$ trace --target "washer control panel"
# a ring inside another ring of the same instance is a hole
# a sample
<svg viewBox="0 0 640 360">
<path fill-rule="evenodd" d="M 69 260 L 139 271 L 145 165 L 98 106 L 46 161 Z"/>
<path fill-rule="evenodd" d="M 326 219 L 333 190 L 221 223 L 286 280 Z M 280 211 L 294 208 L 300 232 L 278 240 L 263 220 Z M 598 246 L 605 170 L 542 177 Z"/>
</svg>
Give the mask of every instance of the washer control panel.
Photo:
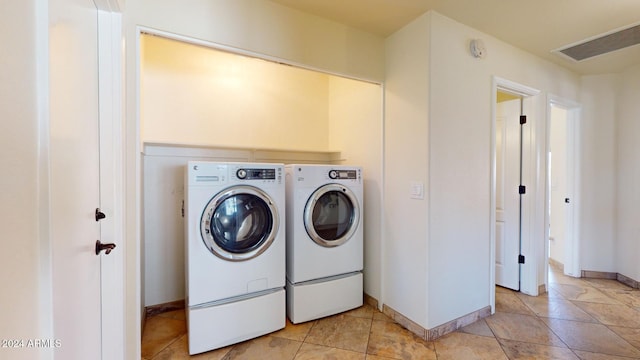
<svg viewBox="0 0 640 360">
<path fill-rule="evenodd" d="M 276 180 L 276 169 L 272 168 L 264 168 L 260 169 L 250 168 L 241 168 L 236 171 L 236 175 L 238 179 L 245 180 Z"/>
<path fill-rule="evenodd" d="M 357 174 L 356 170 L 330 170 L 328 175 L 330 179 L 339 180 L 346 180 L 357 179 Z"/>
<path fill-rule="evenodd" d="M 214 185 L 218 186 L 250 182 L 257 185 L 266 186 L 270 184 L 279 185 L 284 183 L 283 173 L 285 166 L 277 164 L 268 164 L 252 163 L 233 163 L 198 161 L 189 161 L 187 167 L 187 180 L 189 185 L 204 185 L 202 186 Z"/>
</svg>

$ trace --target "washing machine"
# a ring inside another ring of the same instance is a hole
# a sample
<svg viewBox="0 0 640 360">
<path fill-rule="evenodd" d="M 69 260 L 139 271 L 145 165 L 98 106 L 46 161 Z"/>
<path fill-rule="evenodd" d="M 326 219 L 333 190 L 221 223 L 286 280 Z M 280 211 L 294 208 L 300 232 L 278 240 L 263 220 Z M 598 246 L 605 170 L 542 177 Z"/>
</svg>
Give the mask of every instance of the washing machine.
<svg viewBox="0 0 640 360">
<path fill-rule="evenodd" d="M 285 275 L 285 192 L 284 169 L 283 164 L 241 163 L 228 163 L 189 161 L 185 173 L 185 211 L 187 323 L 190 354 L 200 353 L 263 335 L 284 328 L 286 316 Z"/>
<path fill-rule="evenodd" d="M 335 314 L 361 306 L 363 302 L 363 188 L 362 168 L 357 166 L 293 164 L 285 166 L 286 182 L 286 235 L 287 315 L 292 323 L 299 323 Z"/>
</svg>

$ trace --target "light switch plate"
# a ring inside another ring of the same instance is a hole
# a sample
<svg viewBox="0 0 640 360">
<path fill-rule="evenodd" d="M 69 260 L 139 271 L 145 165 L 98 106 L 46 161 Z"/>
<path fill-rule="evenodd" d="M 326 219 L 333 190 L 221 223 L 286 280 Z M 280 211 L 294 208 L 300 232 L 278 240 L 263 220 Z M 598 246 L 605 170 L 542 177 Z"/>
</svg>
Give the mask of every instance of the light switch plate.
<svg viewBox="0 0 640 360">
<path fill-rule="evenodd" d="M 410 184 L 410 198 L 413 199 L 423 200 L 424 198 L 424 183 L 422 182 L 412 181 Z"/>
</svg>

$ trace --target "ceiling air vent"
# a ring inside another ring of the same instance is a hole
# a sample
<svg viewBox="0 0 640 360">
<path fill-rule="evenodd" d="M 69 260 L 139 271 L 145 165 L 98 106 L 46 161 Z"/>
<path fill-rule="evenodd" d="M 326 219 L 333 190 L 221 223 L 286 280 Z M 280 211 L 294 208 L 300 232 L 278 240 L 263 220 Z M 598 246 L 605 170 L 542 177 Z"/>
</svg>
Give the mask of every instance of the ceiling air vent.
<svg viewBox="0 0 640 360">
<path fill-rule="evenodd" d="M 555 51 L 563 54 L 576 61 L 581 61 L 596 56 L 604 54 L 631 46 L 640 44 L 640 24 L 634 26 L 596 37 L 579 43 L 573 44 Z"/>
</svg>

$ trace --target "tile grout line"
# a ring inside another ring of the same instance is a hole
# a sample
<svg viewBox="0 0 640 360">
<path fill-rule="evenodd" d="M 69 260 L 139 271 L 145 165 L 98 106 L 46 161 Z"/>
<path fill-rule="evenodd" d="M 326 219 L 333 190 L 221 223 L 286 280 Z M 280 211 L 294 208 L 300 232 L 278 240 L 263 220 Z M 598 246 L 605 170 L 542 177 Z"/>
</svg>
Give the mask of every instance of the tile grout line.
<svg viewBox="0 0 640 360">
<path fill-rule="evenodd" d="M 484 320 L 486 324 L 489 329 L 492 333 L 495 340 L 497 342 L 504 354 L 507 359 L 511 360 L 511 359 L 507 353 L 503 345 L 499 340 L 500 339 L 497 335 L 494 330 L 489 324 L 489 323 Z"/>
<path fill-rule="evenodd" d="M 598 286 L 583 279 L 569 279 L 554 275 L 554 282 L 550 282 L 545 301 L 537 302 L 531 302 L 516 292 L 505 292 L 502 301 L 508 306 L 502 306 L 508 311 L 495 311 L 498 313 L 530 316 L 544 323 L 544 329 L 555 336 L 559 341 L 556 345 L 549 342 L 541 343 L 517 340 L 506 340 L 559 349 L 563 347 L 570 351 L 565 354 L 574 356 L 579 359 L 578 352 L 592 352 L 601 356 L 612 355 L 593 351 L 606 351 L 607 348 L 595 348 L 591 350 L 583 349 L 582 343 L 575 343 L 576 348 L 571 348 L 565 340 L 558 334 L 564 334 L 562 327 L 566 321 L 567 326 L 581 328 L 583 324 L 592 324 L 600 326 L 615 335 L 616 339 L 621 341 L 621 346 L 640 351 L 640 346 L 636 346 L 629 341 L 634 341 L 633 333 L 622 328 L 638 331 L 640 327 L 616 325 L 621 314 L 625 314 L 630 309 L 635 314 L 640 311 L 640 307 L 634 307 L 634 297 L 623 297 L 619 301 L 616 293 L 606 290 L 614 290 L 613 285 L 603 284 Z M 362 318 L 369 320 L 366 342 L 363 355 L 367 358 L 370 345 L 372 344 L 372 336 L 373 322 L 382 320 L 375 320 L 377 311 L 373 311 L 372 316 L 357 316 L 344 314 L 349 317 Z M 318 320 L 315 320 L 301 338 L 300 344 L 294 353 L 292 359 L 301 356 L 301 349 L 308 341 L 314 329 L 318 330 Z M 506 359 L 513 359 L 508 355 L 508 351 L 511 347 L 502 343 L 493 327 L 489 326 L 489 321 L 484 321 L 491 335 L 486 334 L 497 341 Z M 170 340 L 167 344 L 157 351 L 150 357 L 142 358 L 146 360 L 160 359 L 160 355 L 182 338 L 187 333 L 182 333 Z M 606 307 L 601 309 L 592 305 L 588 307 L 595 309 L 597 314 L 604 315 L 597 318 L 582 308 L 582 304 L 600 304 Z M 618 309 L 626 309 L 621 313 L 609 313 L 608 305 L 614 305 L 606 301 L 615 301 L 615 305 L 624 305 Z M 583 296 L 581 300 L 571 299 L 556 289 L 563 289 L 566 285 L 566 294 L 578 297 L 589 292 L 590 296 Z M 432 341 L 435 359 L 441 359 L 443 355 L 439 353 L 436 341 Z M 223 355 L 223 359 L 230 359 L 234 345 Z M 157 316 L 174 321 L 186 322 L 185 320 L 164 316 Z M 592 296 L 591 289 L 595 290 L 602 294 L 602 298 Z M 573 306 L 585 313 L 585 317 L 573 312 Z M 322 345 L 329 349 L 354 351 L 333 346 Z M 611 328 L 618 327 L 625 338 Z M 610 325 L 603 323 L 600 317 L 606 320 Z M 521 312 L 525 310 L 529 310 L 525 315 Z M 516 301 L 512 300 L 512 295 L 519 295 L 514 297 Z M 632 322 L 624 322 L 624 324 L 635 324 Z M 562 332 L 555 332 L 554 327 Z M 534 309 L 540 309 L 539 314 Z M 358 315 L 367 313 L 357 312 Z M 548 297 L 553 292 L 554 296 Z M 573 341 L 568 337 L 566 340 Z M 571 305 L 571 308 L 564 308 Z M 392 322 L 397 324 L 396 320 Z M 599 301 L 593 302 L 594 299 Z"/>
<path fill-rule="evenodd" d="M 313 324 L 311 326 L 308 330 L 301 342 L 301 343 L 298 349 L 294 355 L 293 359 L 295 359 L 298 355 L 299 354 L 301 349 L 304 345 L 306 342 L 306 340 L 314 327 L 316 326 L 317 322 L 316 320 L 313 320 Z M 290 324 L 294 325 L 293 323 Z M 285 327 L 286 329 L 286 324 Z"/>
<path fill-rule="evenodd" d="M 375 313 L 372 312 L 371 319 L 370 317 L 371 323 L 370 321 L 369 328 L 367 338 L 367 342 L 365 348 L 364 355 L 364 359 L 366 360 L 366 359 L 368 355 L 369 345 L 371 338 L 371 334 L 373 326 L 374 317 Z"/>
<path fill-rule="evenodd" d="M 544 324 L 544 326 L 548 328 L 565 346 L 568 349 L 573 353 L 572 349 L 548 326 L 534 310 L 519 297 L 515 295 L 515 297 L 519 302 L 521 304 L 527 309 L 531 311 L 532 315 L 516 313 L 511 313 L 513 314 L 531 316 L 535 318 Z M 502 339 L 497 336 L 491 326 L 487 323 L 489 327 L 501 348 L 507 359 L 511 360 L 505 349 L 505 346 L 497 339 Z M 528 344 L 547 346 L 550 347 L 554 347 L 553 345 L 547 344 L 542 344 L 534 343 L 523 341 L 516 341 Z M 503 339 L 506 340 L 515 341 L 517 340 Z M 509 313 L 508 311 L 504 313 Z"/>
<path fill-rule="evenodd" d="M 593 302 L 567 299 L 562 293 L 559 292 L 557 293 L 567 301 L 578 307 L 581 310 L 591 317 L 596 323 L 603 326 L 610 331 L 615 335 L 621 340 L 629 345 L 633 348 L 640 350 L 617 333 L 611 329 L 609 325 L 602 323 L 599 319 L 595 318 L 592 314 L 583 309 L 576 303 L 592 303 L 599 304 L 601 303 Z M 627 307 L 633 308 L 627 305 L 622 303 L 588 281 L 583 281 L 583 284 L 578 285 L 570 284 L 566 284 L 564 285 L 584 286 L 592 288 L 596 290 L 602 294 L 606 297 L 619 303 Z M 554 330 L 545 323 L 552 333 L 554 333 L 577 358 L 582 358 L 575 351 L 587 351 L 585 350 L 573 349 L 564 342 L 561 337 L 556 334 Z M 582 323 L 590 323 L 586 321 L 558 319 L 560 320 L 577 322 Z M 603 354 L 606 355 L 614 355 L 612 354 Z"/>
<path fill-rule="evenodd" d="M 167 349 L 174 343 L 184 336 L 188 334 L 186 332 L 180 334 L 172 340 L 165 346 L 163 347 L 156 353 L 151 356 L 150 360 L 152 360 L 155 358 L 166 349 Z M 186 321 L 184 320 L 175 319 L 171 318 L 168 318 L 164 317 L 167 319 L 184 322 L 186 328 Z M 151 317 L 154 317 L 159 315 L 155 315 Z"/>
<path fill-rule="evenodd" d="M 547 323 L 541 320 L 550 331 L 566 346 L 566 348 L 570 350 L 572 354 L 573 354 L 577 357 L 575 358 L 581 359 L 581 358 L 576 352 L 577 349 L 574 349 L 569 346 Z M 563 300 L 567 301 L 575 306 L 578 306 L 575 304 L 572 303 L 574 302 L 564 296 L 565 295 L 558 291 L 556 291 L 556 294 L 562 298 Z M 586 312 L 584 312 L 588 315 L 594 320 L 598 323 L 600 322 L 596 319 L 590 314 Z M 549 287 L 551 288 L 551 283 L 549 283 Z M 554 319 L 552 318 L 546 318 L 549 319 Z M 560 320 L 564 320 L 565 319 L 558 319 Z M 572 321 L 570 320 L 565 320 L 567 321 Z M 553 283 L 556 284 L 560 284 L 558 283 Z M 579 308 L 583 311 L 580 307 L 577 308 Z"/>
</svg>

